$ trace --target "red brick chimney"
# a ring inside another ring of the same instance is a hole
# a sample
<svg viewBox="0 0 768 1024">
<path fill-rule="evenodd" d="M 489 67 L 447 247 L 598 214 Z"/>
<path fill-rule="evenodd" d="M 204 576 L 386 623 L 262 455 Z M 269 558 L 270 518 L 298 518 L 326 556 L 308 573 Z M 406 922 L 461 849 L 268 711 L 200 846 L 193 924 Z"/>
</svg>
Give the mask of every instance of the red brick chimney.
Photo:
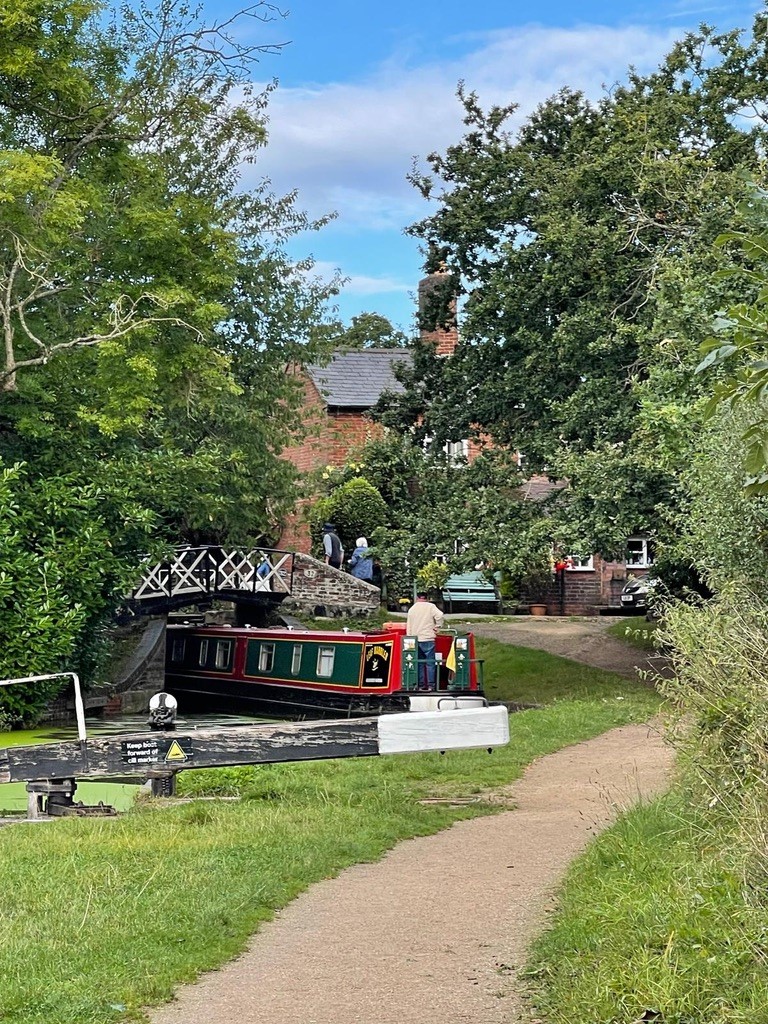
<svg viewBox="0 0 768 1024">
<path fill-rule="evenodd" d="M 457 304 L 456 299 L 457 292 L 454 277 L 446 268 L 442 267 L 421 280 L 418 287 L 420 337 L 422 341 L 435 344 L 437 355 L 448 356 L 454 352 L 458 343 Z"/>
</svg>

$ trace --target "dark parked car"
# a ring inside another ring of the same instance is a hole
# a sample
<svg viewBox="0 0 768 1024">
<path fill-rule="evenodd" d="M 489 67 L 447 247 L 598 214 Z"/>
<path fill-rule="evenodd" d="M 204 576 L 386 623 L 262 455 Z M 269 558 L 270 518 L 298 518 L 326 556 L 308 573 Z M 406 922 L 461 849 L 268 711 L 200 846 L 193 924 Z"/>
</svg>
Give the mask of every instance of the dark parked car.
<svg viewBox="0 0 768 1024">
<path fill-rule="evenodd" d="M 655 586 L 655 581 L 644 577 L 630 577 L 627 581 L 622 590 L 620 599 L 622 608 L 628 612 L 648 613 L 649 609 L 649 598 Z"/>
</svg>

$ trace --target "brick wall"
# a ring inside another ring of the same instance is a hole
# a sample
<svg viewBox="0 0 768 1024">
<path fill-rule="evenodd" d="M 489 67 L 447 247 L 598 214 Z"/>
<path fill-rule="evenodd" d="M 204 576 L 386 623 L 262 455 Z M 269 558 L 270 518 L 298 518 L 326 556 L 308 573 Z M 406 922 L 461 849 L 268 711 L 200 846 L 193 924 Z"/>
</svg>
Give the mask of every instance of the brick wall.
<svg viewBox="0 0 768 1024">
<path fill-rule="evenodd" d="M 303 474 L 318 470 L 328 465 L 341 468 L 348 460 L 349 452 L 353 449 L 359 448 L 372 438 L 382 436 L 383 428 L 360 411 L 338 411 L 330 410 L 321 417 L 313 416 L 313 430 L 311 435 L 284 450 L 281 456 L 289 461 Z"/>
<path fill-rule="evenodd" d="M 373 614 L 380 606 L 381 595 L 379 589 L 340 570 L 335 569 L 306 554 L 297 553 L 294 563 L 292 595 L 282 602 L 281 610 L 288 612 L 295 610 L 302 614 L 335 616 Z M 325 612 L 318 612 L 317 608 L 323 608 Z"/>
<path fill-rule="evenodd" d="M 596 554 L 593 559 L 594 568 L 590 570 L 565 570 L 564 601 L 563 614 L 568 615 L 586 615 L 598 613 L 600 609 L 621 607 L 620 594 L 629 574 L 638 577 L 647 575 L 648 570 L 634 567 L 628 568 L 625 563 L 605 560 Z M 546 597 L 549 614 L 560 614 L 560 589 L 559 580 L 554 580 Z"/>
<path fill-rule="evenodd" d="M 343 410 L 327 409 L 323 400 L 311 380 L 302 371 L 289 371 L 301 373 L 304 396 L 304 423 L 310 432 L 302 440 L 284 449 L 280 456 L 293 464 L 301 475 L 310 474 L 330 465 L 336 468 L 344 466 L 348 460 L 350 451 L 362 447 L 369 439 L 382 436 L 384 428 L 369 418 L 363 410 Z M 311 538 L 305 516 L 310 500 L 306 499 L 299 502 L 294 513 L 288 516 L 277 544 L 280 549 L 309 553 L 311 546 Z"/>
</svg>

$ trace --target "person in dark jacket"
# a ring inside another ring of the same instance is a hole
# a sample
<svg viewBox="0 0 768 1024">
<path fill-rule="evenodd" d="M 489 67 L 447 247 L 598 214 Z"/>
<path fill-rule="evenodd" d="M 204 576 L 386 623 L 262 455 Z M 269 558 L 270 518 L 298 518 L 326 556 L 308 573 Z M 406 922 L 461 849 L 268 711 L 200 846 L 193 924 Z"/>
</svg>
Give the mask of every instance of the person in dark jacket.
<svg viewBox="0 0 768 1024">
<path fill-rule="evenodd" d="M 323 546 L 325 558 L 325 562 L 333 568 L 340 569 L 342 564 L 344 552 L 339 538 L 335 531 L 334 525 L 326 522 L 323 526 Z"/>
<path fill-rule="evenodd" d="M 368 547 L 368 543 L 365 537 L 359 537 L 356 541 L 356 546 L 349 562 L 351 573 L 355 578 L 371 582 L 373 574 L 373 561 L 371 553 Z"/>
</svg>

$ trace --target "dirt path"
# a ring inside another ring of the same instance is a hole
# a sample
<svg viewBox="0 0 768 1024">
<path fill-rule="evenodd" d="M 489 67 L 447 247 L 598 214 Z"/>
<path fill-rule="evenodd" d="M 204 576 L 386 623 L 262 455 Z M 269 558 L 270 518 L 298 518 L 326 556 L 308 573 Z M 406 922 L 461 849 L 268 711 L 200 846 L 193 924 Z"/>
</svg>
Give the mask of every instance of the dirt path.
<svg viewBox="0 0 768 1024">
<path fill-rule="evenodd" d="M 600 668 L 610 670 L 627 677 L 637 677 L 637 668 L 666 676 L 669 670 L 667 661 L 657 653 L 636 648 L 620 639 L 607 635 L 606 630 L 618 621 L 631 625 L 639 619 L 608 617 L 579 618 L 541 617 L 526 616 L 515 619 L 497 622 L 468 622 L 467 624 L 477 635 L 516 645 L 534 648 Z"/>
<path fill-rule="evenodd" d="M 462 822 L 439 834 L 402 843 L 377 863 L 357 866 L 306 891 L 257 934 L 243 956 L 180 991 L 177 1001 L 150 1014 L 151 1024 L 470 1024 L 512 1024 L 525 1019 L 515 972 L 531 939 L 544 925 L 554 889 L 571 859 L 623 808 L 664 788 L 672 755 L 649 726 L 620 728 L 537 761 L 507 792 L 516 807 L 494 817 Z"/>
</svg>

